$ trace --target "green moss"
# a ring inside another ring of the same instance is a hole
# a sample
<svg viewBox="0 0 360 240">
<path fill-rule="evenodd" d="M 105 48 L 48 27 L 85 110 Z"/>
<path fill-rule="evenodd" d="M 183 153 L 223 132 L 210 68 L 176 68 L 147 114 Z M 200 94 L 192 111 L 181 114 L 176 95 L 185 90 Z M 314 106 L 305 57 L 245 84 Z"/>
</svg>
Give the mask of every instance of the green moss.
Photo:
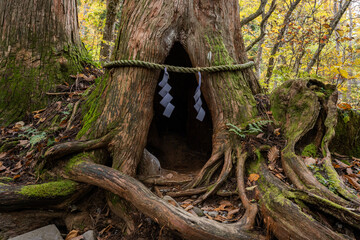
<svg viewBox="0 0 360 240">
<path fill-rule="evenodd" d="M 317 149 L 316 145 L 315 145 L 312 143 L 308 145 L 306 145 L 301 154 L 301 156 L 306 157 L 316 157 L 317 155 Z"/>
<path fill-rule="evenodd" d="M 0 182 L 5 183 L 12 182 L 13 180 L 13 178 L 7 177 L 0 177 Z"/>
<path fill-rule="evenodd" d="M 102 98 L 101 97 L 103 94 L 107 85 L 107 80 L 109 77 L 109 73 L 107 73 L 102 77 L 95 80 L 96 87 L 95 90 L 91 93 L 86 101 L 85 105 L 83 109 L 83 126 L 81 130 L 79 132 L 77 136 L 77 139 L 79 139 L 86 134 L 88 134 L 88 138 L 90 138 L 94 136 L 94 134 L 91 130 L 102 111 L 104 102 Z"/>
<path fill-rule="evenodd" d="M 88 153 L 82 153 L 77 155 L 76 155 L 70 159 L 65 167 L 65 172 L 68 173 L 72 170 L 75 166 L 87 161 L 90 158 L 92 158 L 92 154 Z"/>
<path fill-rule="evenodd" d="M 39 53 L 40 58 L 37 62 L 19 61 L 19 58 L 25 58 L 37 52 L 28 52 L 21 50 L 17 53 L 10 54 L 6 62 L 6 66 L 0 66 L 0 123 L 7 125 L 22 118 L 27 113 L 44 107 L 50 99 L 45 93 L 53 90 L 55 85 L 71 81 L 69 75 L 75 74 L 82 71 L 84 64 L 92 64 L 89 56 L 83 48 L 80 49 L 74 46 L 66 45 L 62 51 L 58 51 L 50 47 L 40 49 L 41 54 Z"/>
<path fill-rule="evenodd" d="M 19 141 L 9 141 L 11 142 L 7 142 L 3 144 L 0 148 L 0 153 L 3 152 L 5 152 L 16 146 L 18 143 L 19 145 Z"/>
<path fill-rule="evenodd" d="M 236 72 L 225 72 L 213 74 L 214 78 L 220 78 L 214 81 L 216 88 L 220 89 L 219 94 L 222 94 L 220 98 L 222 101 L 221 106 L 224 110 L 225 117 L 230 117 L 234 119 L 227 119 L 235 124 L 241 123 L 247 121 L 257 114 L 256 102 L 247 81 L 244 78 L 243 74 Z M 210 66 L 227 65 L 231 65 L 236 63 L 233 57 L 231 57 L 224 42 L 226 42 L 219 33 L 215 33 L 210 29 L 209 29 L 205 38 L 207 44 L 212 54 Z M 234 112 L 234 104 L 236 104 L 239 111 Z"/>
<path fill-rule="evenodd" d="M 335 130 L 335 136 L 330 143 L 330 151 L 336 152 L 340 154 L 352 156 L 360 158 L 360 114 L 353 110 L 338 110 L 338 114 L 337 123 Z"/>
<path fill-rule="evenodd" d="M 54 198 L 60 196 L 66 196 L 72 193 L 76 190 L 77 183 L 74 182 L 69 180 L 62 180 L 58 181 L 46 183 L 33 185 L 24 186 L 16 193 L 24 195 L 28 197 L 39 198 Z"/>
</svg>

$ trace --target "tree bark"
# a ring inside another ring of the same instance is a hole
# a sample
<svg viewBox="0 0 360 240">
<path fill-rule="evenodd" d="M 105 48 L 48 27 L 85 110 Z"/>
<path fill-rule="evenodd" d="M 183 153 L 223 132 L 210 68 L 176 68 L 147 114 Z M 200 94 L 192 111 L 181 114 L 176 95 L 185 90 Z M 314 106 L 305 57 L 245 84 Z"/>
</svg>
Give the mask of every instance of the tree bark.
<svg viewBox="0 0 360 240">
<path fill-rule="evenodd" d="M 105 61 L 110 59 L 111 49 L 112 49 L 111 44 L 114 40 L 114 35 L 115 25 L 117 17 L 122 0 L 107 0 L 106 7 L 107 5 L 106 15 L 106 19 L 103 36 L 101 44 L 100 57 L 100 61 Z"/>
<path fill-rule="evenodd" d="M 29 112 L 43 107 L 48 98 L 45 93 L 51 89 L 54 89 L 55 84 L 61 83 L 69 80 L 69 75 L 81 71 L 85 56 L 85 52 L 79 37 L 77 15 L 76 1 L 68 0 L 62 1 L 58 0 L 36 1 L 24 0 L 17 0 L 13 1 L 0 1 L 0 56 L 1 54 L 0 63 L 0 123 L 9 123 L 22 117 Z"/>
<path fill-rule="evenodd" d="M 190 57 L 193 66 L 209 66 L 247 62 L 239 24 L 238 5 L 236 1 L 229 1 L 213 4 L 206 1 L 184 1 L 180 4 L 157 1 L 142 0 L 143 7 L 140 19 L 138 4 L 124 1 L 120 31 L 114 52 L 114 59 L 139 59 L 152 62 L 163 63 L 175 41 L 180 42 Z M 94 106 L 97 110 L 90 114 L 81 133 L 85 133 L 89 137 L 100 137 L 112 130 L 119 132 L 110 144 L 110 150 L 113 155 L 113 167 L 134 176 L 145 146 L 148 132 L 153 114 L 152 108 L 156 87 L 160 72 L 146 69 L 126 67 L 112 70 L 108 77 L 103 79 L 98 89 L 102 89 L 101 99 Z M 219 146 L 224 143 L 224 135 L 227 136 L 225 123 L 230 122 L 238 123 L 249 120 L 256 113 L 255 102 L 251 93 L 258 93 L 260 88 L 251 69 L 237 74 L 226 72 L 214 74 L 203 74 L 202 91 L 206 102 L 209 107 L 214 128 L 213 145 Z M 207 56 L 210 51 L 213 57 L 209 63 Z M 90 129 L 90 125 L 97 126 Z M 143 94 L 134 94 L 139 91 Z M 215 16 L 225 16 L 220 18 Z M 131 131 L 131 135 L 127 133 Z"/>
</svg>

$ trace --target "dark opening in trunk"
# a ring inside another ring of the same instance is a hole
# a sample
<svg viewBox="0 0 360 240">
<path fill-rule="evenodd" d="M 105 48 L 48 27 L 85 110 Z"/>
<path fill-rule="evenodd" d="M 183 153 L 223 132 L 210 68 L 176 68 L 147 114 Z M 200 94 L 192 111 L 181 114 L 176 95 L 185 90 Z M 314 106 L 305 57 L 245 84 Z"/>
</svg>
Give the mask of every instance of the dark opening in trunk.
<svg viewBox="0 0 360 240">
<path fill-rule="evenodd" d="M 171 102 L 175 108 L 170 118 L 163 116 L 164 107 L 160 103 L 162 97 L 158 94 L 160 90 L 159 86 L 157 87 L 154 99 L 154 117 L 149 131 L 147 149 L 157 157 L 161 164 L 162 168 L 173 170 L 180 172 L 195 172 L 201 168 L 206 162 L 211 153 L 212 147 L 212 125 L 210 113 L 204 99 L 202 98 L 203 105 L 206 115 L 202 123 L 196 119 L 197 113 L 194 108 L 194 94 L 198 83 L 195 74 L 189 74 L 169 72 L 169 83 L 172 88 L 169 93 L 174 97 Z M 175 43 L 165 61 L 165 64 L 188 67 L 193 67 L 188 55 L 180 43 Z M 162 71 L 159 78 L 159 83 L 164 75 Z"/>
</svg>

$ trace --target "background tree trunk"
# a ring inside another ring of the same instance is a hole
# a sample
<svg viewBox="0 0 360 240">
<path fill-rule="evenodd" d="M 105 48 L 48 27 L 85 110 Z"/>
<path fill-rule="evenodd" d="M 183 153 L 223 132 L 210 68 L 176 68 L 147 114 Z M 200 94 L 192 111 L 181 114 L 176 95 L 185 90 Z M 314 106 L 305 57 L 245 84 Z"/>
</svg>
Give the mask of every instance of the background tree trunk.
<svg viewBox="0 0 360 240">
<path fill-rule="evenodd" d="M 68 81 L 69 75 L 82 70 L 82 63 L 85 58 L 85 52 L 79 37 L 76 1 L 68 0 L 61 1 L 59 0 L 34 1 L 26 0 L 16 0 L 14 1 L 0 1 L 0 111 L 1 115 L 0 119 L 0 123 L 5 122 L 9 123 L 24 116 L 27 112 L 38 109 L 44 106 L 47 101 L 46 92 L 52 89 L 53 90 L 56 83 L 61 83 Z"/>
<path fill-rule="evenodd" d="M 103 36 L 101 44 L 100 56 L 100 60 L 104 61 L 109 60 L 112 48 L 110 44 L 114 41 L 114 37 L 115 25 L 119 10 L 122 0 L 107 0 L 106 7 L 107 5 L 106 15 L 106 19 Z"/>
</svg>

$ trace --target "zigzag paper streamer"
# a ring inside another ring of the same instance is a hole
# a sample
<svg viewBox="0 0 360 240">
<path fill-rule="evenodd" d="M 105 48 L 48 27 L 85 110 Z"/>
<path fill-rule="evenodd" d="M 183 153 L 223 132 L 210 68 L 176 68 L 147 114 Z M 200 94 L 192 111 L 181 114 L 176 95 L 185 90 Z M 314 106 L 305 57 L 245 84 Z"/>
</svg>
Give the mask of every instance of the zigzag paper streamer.
<svg viewBox="0 0 360 240">
<path fill-rule="evenodd" d="M 165 107 L 165 109 L 163 113 L 163 115 L 169 118 L 171 115 L 175 107 L 170 103 L 173 98 L 169 93 L 172 87 L 168 84 L 169 75 L 167 71 L 167 68 L 165 68 L 164 71 L 163 79 L 162 80 L 158 85 L 163 88 L 159 91 L 159 95 L 164 98 L 160 101 L 160 104 Z"/>
<path fill-rule="evenodd" d="M 198 72 L 199 78 L 199 84 L 197 88 L 196 89 L 194 96 L 195 103 L 194 107 L 198 114 L 197 115 L 196 119 L 200 120 L 198 121 L 203 121 L 203 120 L 205 116 L 205 112 L 203 108 L 202 109 L 201 92 L 200 88 L 201 86 L 201 74 L 202 73 Z"/>
</svg>

